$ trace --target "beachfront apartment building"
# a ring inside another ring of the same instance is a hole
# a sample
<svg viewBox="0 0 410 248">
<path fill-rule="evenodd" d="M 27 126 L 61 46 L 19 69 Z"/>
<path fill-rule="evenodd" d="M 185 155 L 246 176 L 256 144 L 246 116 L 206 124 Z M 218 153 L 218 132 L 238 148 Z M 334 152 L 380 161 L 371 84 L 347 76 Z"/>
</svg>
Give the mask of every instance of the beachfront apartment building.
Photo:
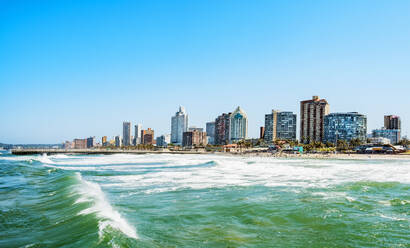
<svg viewBox="0 0 410 248">
<path fill-rule="evenodd" d="M 277 140 L 296 140 L 296 135 L 297 115 L 292 112 L 284 111 L 272 110 L 272 113 L 265 115 L 265 121 L 264 134 L 263 132 L 264 139 L 267 143 L 271 143 Z"/>
<path fill-rule="evenodd" d="M 401 137 L 401 134 L 399 129 L 388 129 L 382 128 L 380 129 L 376 129 L 372 131 L 372 138 L 385 138 L 390 140 L 390 144 L 396 144 L 400 141 Z"/>
<path fill-rule="evenodd" d="M 367 118 L 365 115 L 354 112 L 350 112 L 346 113 L 333 113 L 329 114 L 324 117 L 324 137 L 323 142 L 328 142 L 336 144 L 338 140 L 343 140 L 348 142 L 354 139 L 358 139 L 365 143 L 367 136 Z"/>
<path fill-rule="evenodd" d="M 142 124 L 138 124 L 134 126 L 135 133 L 133 143 L 135 145 L 141 144 L 141 138 Z"/>
<path fill-rule="evenodd" d="M 325 99 L 321 99 L 317 96 L 313 96 L 311 100 L 305 100 L 300 102 L 300 141 L 303 143 L 309 143 L 317 141 L 319 142 L 323 142 L 324 134 L 324 116 L 329 114 L 329 104 Z"/>
<path fill-rule="evenodd" d="M 215 143 L 215 122 L 207 122 L 206 124 L 206 128 L 207 138 L 208 144 L 214 145 Z"/>
<path fill-rule="evenodd" d="M 182 146 L 186 147 L 205 146 L 207 145 L 207 133 L 202 131 L 196 130 L 191 130 L 193 131 L 188 131 L 183 133 L 183 141 Z"/>
<path fill-rule="evenodd" d="M 230 128 L 229 139 L 230 143 L 234 143 L 247 138 L 248 130 L 248 120 L 247 115 L 245 112 L 239 105 L 231 115 L 230 118 Z"/>
<path fill-rule="evenodd" d="M 231 119 L 230 117 L 232 113 L 223 113 L 215 119 L 215 127 L 214 144 L 219 145 L 224 145 L 229 144 L 230 136 L 230 123 Z"/>
<path fill-rule="evenodd" d="M 148 130 L 141 130 L 141 143 L 145 145 L 150 144 L 154 144 L 154 130 L 153 130 L 150 128 L 146 129 Z"/>
</svg>

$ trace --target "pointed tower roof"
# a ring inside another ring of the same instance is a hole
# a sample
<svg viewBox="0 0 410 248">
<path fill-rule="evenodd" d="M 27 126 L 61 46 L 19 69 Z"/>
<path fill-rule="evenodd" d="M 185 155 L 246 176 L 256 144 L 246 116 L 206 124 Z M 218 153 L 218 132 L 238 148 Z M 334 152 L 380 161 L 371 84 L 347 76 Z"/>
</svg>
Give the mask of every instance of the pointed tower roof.
<svg viewBox="0 0 410 248">
<path fill-rule="evenodd" d="M 239 113 L 243 116 L 247 118 L 247 114 L 246 113 L 239 105 L 232 114 L 232 116 L 234 116 L 238 113 Z"/>
</svg>

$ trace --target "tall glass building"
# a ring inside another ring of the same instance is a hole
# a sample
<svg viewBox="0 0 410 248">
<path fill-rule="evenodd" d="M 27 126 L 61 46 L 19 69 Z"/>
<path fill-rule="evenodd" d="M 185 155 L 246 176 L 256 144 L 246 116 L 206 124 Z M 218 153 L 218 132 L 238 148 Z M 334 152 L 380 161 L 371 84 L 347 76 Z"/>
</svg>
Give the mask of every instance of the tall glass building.
<svg viewBox="0 0 410 248">
<path fill-rule="evenodd" d="M 237 107 L 235 111 L 231 114 L 230 119 L 230 142 L 234 142 L 246 139 L 247 135 L 248 127 L 248 121 L 246 113 L 239 107 Z"/>
<path fill-rule="evenodd" d="M 366 141 L 367 127 L 367 116 L 363 115 L 356 112 L 349 112 L 347 113 L 333 113 L 329 114 L 324 117 L 324 142 L 328 142 L 335 143 L 339 140 L 349 141 L 353 139 L 359 139 L 364 142 Z"/>
<path fill-rule="evenodd" d="M 178 112 L 176 112 L 175 116 L 172 117 L 171 122 L 171 143 L 176 144 L 182 145 L 183 137 L 183 133 L 187 131 L 188 125 L 188 116 L 186 112 L 184 107 L 180 106 Z"/>
<path fill-rule="evenodd" d="M 130 146 L 131 144 L 131 122 L 123 122 L 123 145 L 126 146 Z"/>
</svg>

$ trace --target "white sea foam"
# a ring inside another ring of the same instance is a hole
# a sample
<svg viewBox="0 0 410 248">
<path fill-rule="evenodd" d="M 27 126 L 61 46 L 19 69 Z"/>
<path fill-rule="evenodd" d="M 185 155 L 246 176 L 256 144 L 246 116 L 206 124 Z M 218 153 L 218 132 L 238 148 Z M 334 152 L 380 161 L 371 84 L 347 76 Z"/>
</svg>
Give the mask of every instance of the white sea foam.
<svg viewBox="0 0 410 248">
<path fill-rule="evenodd" d="M 99 233 L 100 237 L 103 237 L 104 229 L 109 226 L 118 230 L 130 237 L 136 239 L 138 238 L 135 228 L 128 223 L 110 204 L 106 198 L 100 186 L 96 183 L 90 182 L 82 178 L 81 174 L 77 173 L 78 181 L 79 179 L 80 185 L 76 189 L 81 196 L 76 203 L 83 202 L 92 202 L 92 206 L 80 212 L 79 214 L 85 214 L 96 213 L 101 220 L 99 222 Z"/>
<path fill-rule="evenodd" d="M 281 186 L 288 187 L 301 187 L 305 188 L 314 187 L 321 188 L 349 182 L 365 181 L 410 183 L 410 160 L 375 161 L 369 160 L 326 160 L 304 159 L 283 159 L 264 157 L 254 157 L 250 158 L 212 155 L 191 155 L 157 154 L 134 155 L 130 154 L 117 154 L 115 155 L 91 156 L 70 156 L 57 158 L 44 156 L 38 158 L 48 166 L 62 169 L 78 171 L 95 171 L 126 172 L 119 175 L 95 178 L 105 184 L 116 187 L 123 187 L 136 188 L 145 193 L 171 191 L 186 188 L 198 189 L 218 187 L 260 185 L 271 187 Z"/>
</svg>

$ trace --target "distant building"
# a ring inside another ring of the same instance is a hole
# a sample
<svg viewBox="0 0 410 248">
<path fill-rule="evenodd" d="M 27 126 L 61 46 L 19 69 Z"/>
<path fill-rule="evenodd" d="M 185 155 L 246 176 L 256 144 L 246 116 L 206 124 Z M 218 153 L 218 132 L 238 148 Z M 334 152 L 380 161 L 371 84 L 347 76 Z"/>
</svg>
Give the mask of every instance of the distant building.
<svg viewBox="0 0 410 248">
<path fill-rule="evenodd" d="M 171 142 L 174 144 L 182 144 L 183 134 L 183 132 L 187 131 L 188 125 L 188 115 L 187 115 L 184 107 L 180 106 L 178 111 L 171 119 Z"/>
<path fill-rule="evenodd" d="M 215 143 L 215 122 L 207 122 L 206 125 L 206 131 L 208 138 L 208 143 L 212 145 L 216 144 Z"/>
<path fill-rule="evenodd" d="M 203 128 L 199 128 L 194 126 L 190 126 L 192 127 L 189 127 L 187 131 L 196 131 L 203 132 Z"/>
<path fill-rule="evenodd" d="M 311 100 L 300 101 L 300 141 L 304 143 L 310 143 L 316 141 L 323 141 L 324 135 L 324 116 L 329 113 L 329 104 L 325 99 L 321 99 L 317 96 L 313 96 Z"/>
<path fill-rule="evenodd" d="M 399 116 L 393 115 L 385 115 L 384 118 L 384 128 L 387 129 L 394 129 L 401 130 L 401 121 Z"/>
<path fill-rule="evenodd" d="M 122 146 L 121 137 L 119 136 L 115 136 L 115 146 L 117 147 L 121 147 Z"/>
<path fill-rule="evenodd" d="M 144 145 L 150 144 L 154 144 L 154 130 L 153 130 L 150 128 L 146 129 L 148 130 L 142 130 L 141 133 L 141 140 L 142 144 L 146 144 Z"/>
<path fill-rule="evenodd" d="M 234 111 L 230 117 L 230 143 L 235 142 L 246 139 L 247 138 L 248 130 L 248 121 L 246 113 L 238 106 L 235 111 Z"/>
<path fill-rule="evenodd" d="M 162 135 L 156 138 L 156 146 L 159 147 L 167 147 L 170 142 L 170 134 L 165 134 L 167 135 Z"/>
<path fill-rule="evenodd" d="M 87 138 L 87 148 L 91 148 L 95 146 L 95 137 L 91 137 Z"/>
<path fill-rule="evenodd" d="M 271 143 L 278 139 L 279 140 L 296 140 L 296 131 L 297 119 L 296 115 L 292 112 L 273 110 L 271 114 L 266 114 L 265 117 L 264 140 L 269 143 Z"/>
<path fill-rule="evenodd" d="M 131 122 L 123 122 L 123 146 L 130 146 L 131 144 Z"/>
<path fill-rule="evenodd" d="M 265 131 L 265 127 L 261 126 L 260 129 L 260 139 L 264 139 Z"/>
<path fill-rule="evenodd" d="M 186 147 L 205 146 L 207 145 L 207 137 L 206 132 L 202 132 L 197 130 L 192 130 L 194 131 L 190 131 L 184 132 L 183 137 L 183 141 L 182 146 Z"/>
<path fill-rule="evenodd" d="M 73 142 L 67 141 L 64 143 L 63 144 L 63 148 L 66 149 L 70 149 L 74 148 L 74 146 Z"/>
<path fill-rule="evenodd" d="M 86 149 L 87 147 L 87 139 L 74 139 L 74 149 Z"/>
<path fill-rule="evenodd" d="M 360 114 L 356 112 L 350 112 L 346 113 L 333 113 L 329 114 L 324 117 L 324 137 L 323 142 L 337 143 L 338 140 L 343 140 L 348 142 L 354 139 L 358 139 L 365 143 L 367 136 L 367 119 L 365 115 Z"/>
<path fill-rule="evenodd" d="M 230 136 L 230 120 L 231 113 L 223 113 L 222 115 L 218 116 L 215 120 L 215 136 L 214 140 L 216 145 L 222 145 L 229 144 Z"/>
<path fill-rule="evenodd" d="M 108 144 L 107 140 L 107 136 L 103 136 L 101 141 L 102 141 L 101 145 L 102 143 L 102 146 L 107 146 Z"/>
<path fill-rule="evenodd" d="M 376 129 L 372 131 L 372 137 L 375 138 L 376 138 L 380 137 L 389 139 L 391 144 L 397 144 L 400 140 L 400 130 L 398 129 L 388 129 L 383 128 L 379 129 Z"/>
<path fill-rule="evenodd" d="M 134 142 L 133 140 L 134 145 L 142 144 L 141 143 L 141 138 L 142 124 L 139 124 L 135 125 L 135 129 Z"/>
</svg>

